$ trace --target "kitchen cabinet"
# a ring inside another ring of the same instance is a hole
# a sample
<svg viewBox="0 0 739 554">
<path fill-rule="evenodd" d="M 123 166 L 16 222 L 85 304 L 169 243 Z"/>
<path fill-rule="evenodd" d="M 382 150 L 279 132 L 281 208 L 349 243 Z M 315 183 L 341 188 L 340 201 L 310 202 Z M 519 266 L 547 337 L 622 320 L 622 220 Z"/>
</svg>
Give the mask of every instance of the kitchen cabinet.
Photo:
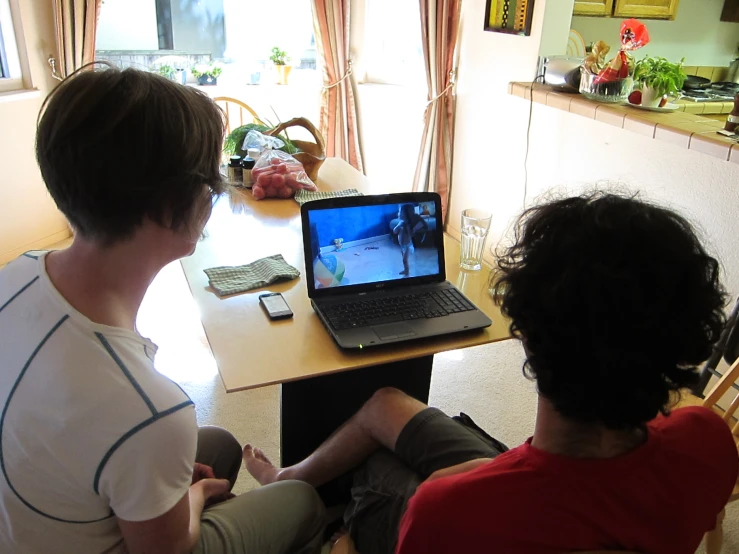
<svg viewBox="0 0 739 554">
<path fill-rule="evenodd" d="M 739 0 L 725 0 L 725 2 L 721 17 L 721 21 L 728 22 L 735 22 L 739 23 Z"/>
<path fill-rule="evenodd" d="M 574 6 L 573 15 L 578 16 L 594 16 L 609 17 L 612 13 L 614 0 L 575 0 Z"/>
<path fill-rule="evenodd" d="M 614 17 L 650 19 L 675 19 L 677 12 L 679 0 L 615 0 Z"/>
</svg>

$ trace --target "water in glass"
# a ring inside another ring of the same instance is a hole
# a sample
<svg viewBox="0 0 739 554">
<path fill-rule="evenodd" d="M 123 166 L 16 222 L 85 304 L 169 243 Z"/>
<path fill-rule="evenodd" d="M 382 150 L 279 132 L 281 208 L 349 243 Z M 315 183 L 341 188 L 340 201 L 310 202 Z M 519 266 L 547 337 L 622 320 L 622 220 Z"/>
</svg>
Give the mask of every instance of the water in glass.
<svg viewBox="0 0 739 554">
<path fill-rule="evenodd" d="M 490 224 L 491 218 L 491 214 L 477 210 L 464 210 L 462 214 L 461 237 L 461 256 L 460 265 L 463 269 L 470 270 L 481 270 L 484 247 Z"/>
</svg>

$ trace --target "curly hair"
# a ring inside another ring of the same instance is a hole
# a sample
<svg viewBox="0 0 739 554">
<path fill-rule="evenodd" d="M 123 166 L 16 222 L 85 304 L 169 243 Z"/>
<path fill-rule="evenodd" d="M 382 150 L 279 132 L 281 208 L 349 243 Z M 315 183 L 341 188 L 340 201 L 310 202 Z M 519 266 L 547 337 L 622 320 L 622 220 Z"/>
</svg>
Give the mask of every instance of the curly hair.
<svg viewBox="0 0 739 554">
<path fill-rule="evenodd" d="M 707 359 L 725 324 L 726 292 L 719 281 L 719 261 L 708 255 L 688 221 L 670 210 L 629 197 L 602 192 L 548 202 L 525 211 L 516 224 L 514 244 L 505 250 L 499 260 L 493 289 L 503 313 L 511 319 L 510 332 L 523 341 L 527 356 L 523 372 L 536 380 L 539 392 L 566 418 L 586 424 L 600 424 L 612 430 L 637 429 L 660 413 L 668 414 L 670 393 L 697 381 L 696 365 Z"/>
</svg>

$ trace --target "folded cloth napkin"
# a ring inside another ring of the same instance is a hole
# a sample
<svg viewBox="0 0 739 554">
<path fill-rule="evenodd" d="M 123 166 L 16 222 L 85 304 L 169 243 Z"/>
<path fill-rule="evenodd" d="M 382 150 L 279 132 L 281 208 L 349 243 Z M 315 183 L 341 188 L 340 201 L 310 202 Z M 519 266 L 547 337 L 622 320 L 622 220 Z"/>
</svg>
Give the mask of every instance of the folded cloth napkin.
<svg viewBox="0 0 739 554">
<path fill-rule="evenodd" d="M 223 266 L 203 270 L 209 278 L 209 283 L 220 297 L 246 291 L 266 286 L 279 280 L 291 280 L 300 276 L 299 270 L 287 263 L 281 255 L 272 255 L 242 266 Z"/>
<path fill-rule="evenodd" d="M 302 189 L 295 194 L 294 198 L 297 203 L 301 205 L 310 201 L 338 197 L 361 196 L 362 194 L 356 189 L 349 189 L 337 191 L 310 191 Z"/>
</svg>

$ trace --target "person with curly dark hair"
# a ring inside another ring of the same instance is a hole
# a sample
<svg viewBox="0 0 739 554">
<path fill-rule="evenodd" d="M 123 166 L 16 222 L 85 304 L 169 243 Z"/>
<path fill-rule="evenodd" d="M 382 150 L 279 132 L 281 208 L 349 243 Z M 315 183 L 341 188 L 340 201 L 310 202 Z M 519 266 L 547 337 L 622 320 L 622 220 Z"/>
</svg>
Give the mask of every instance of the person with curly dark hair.
<svg viewBox="0 0 739 554">
<path fill-rule="evenodd" d="M 260 450 L 245 446 L 246 468 L 263 484 L 283 479 L 300 479 L 317 487 L 354 468 L 352 499 L 344 518 L 361 554 L 480 552 L 550 554 L 582 550 L 625 549 L 651 554 L 693 554 L 704 533 L 712 529 L 736 482 L 739 460 L 728 426 L 714 413 L 699 406 L 670 411 L 672 394 L 697 381 L 696 366 L 708 357 L 724 326 L 726 294 L 719 280 L 719 262 L 706 252 L 687 220 L 673 212 L 632 197 L 598 193 L 548 202 L 525 211 L 517 224 L 514 243 L 499 257 L 494 288 L 513 335 L 522 341 L 526 357 L 525 372 L 537 382 L 539 397 L 534 436 L 511 451 L 477 427 L 465 413 L 451 418 L 394 389 L 380 389 L 353 417 L 308 458 L 295 466 L 280 469 L 271 465 Z"/>
</svg>

